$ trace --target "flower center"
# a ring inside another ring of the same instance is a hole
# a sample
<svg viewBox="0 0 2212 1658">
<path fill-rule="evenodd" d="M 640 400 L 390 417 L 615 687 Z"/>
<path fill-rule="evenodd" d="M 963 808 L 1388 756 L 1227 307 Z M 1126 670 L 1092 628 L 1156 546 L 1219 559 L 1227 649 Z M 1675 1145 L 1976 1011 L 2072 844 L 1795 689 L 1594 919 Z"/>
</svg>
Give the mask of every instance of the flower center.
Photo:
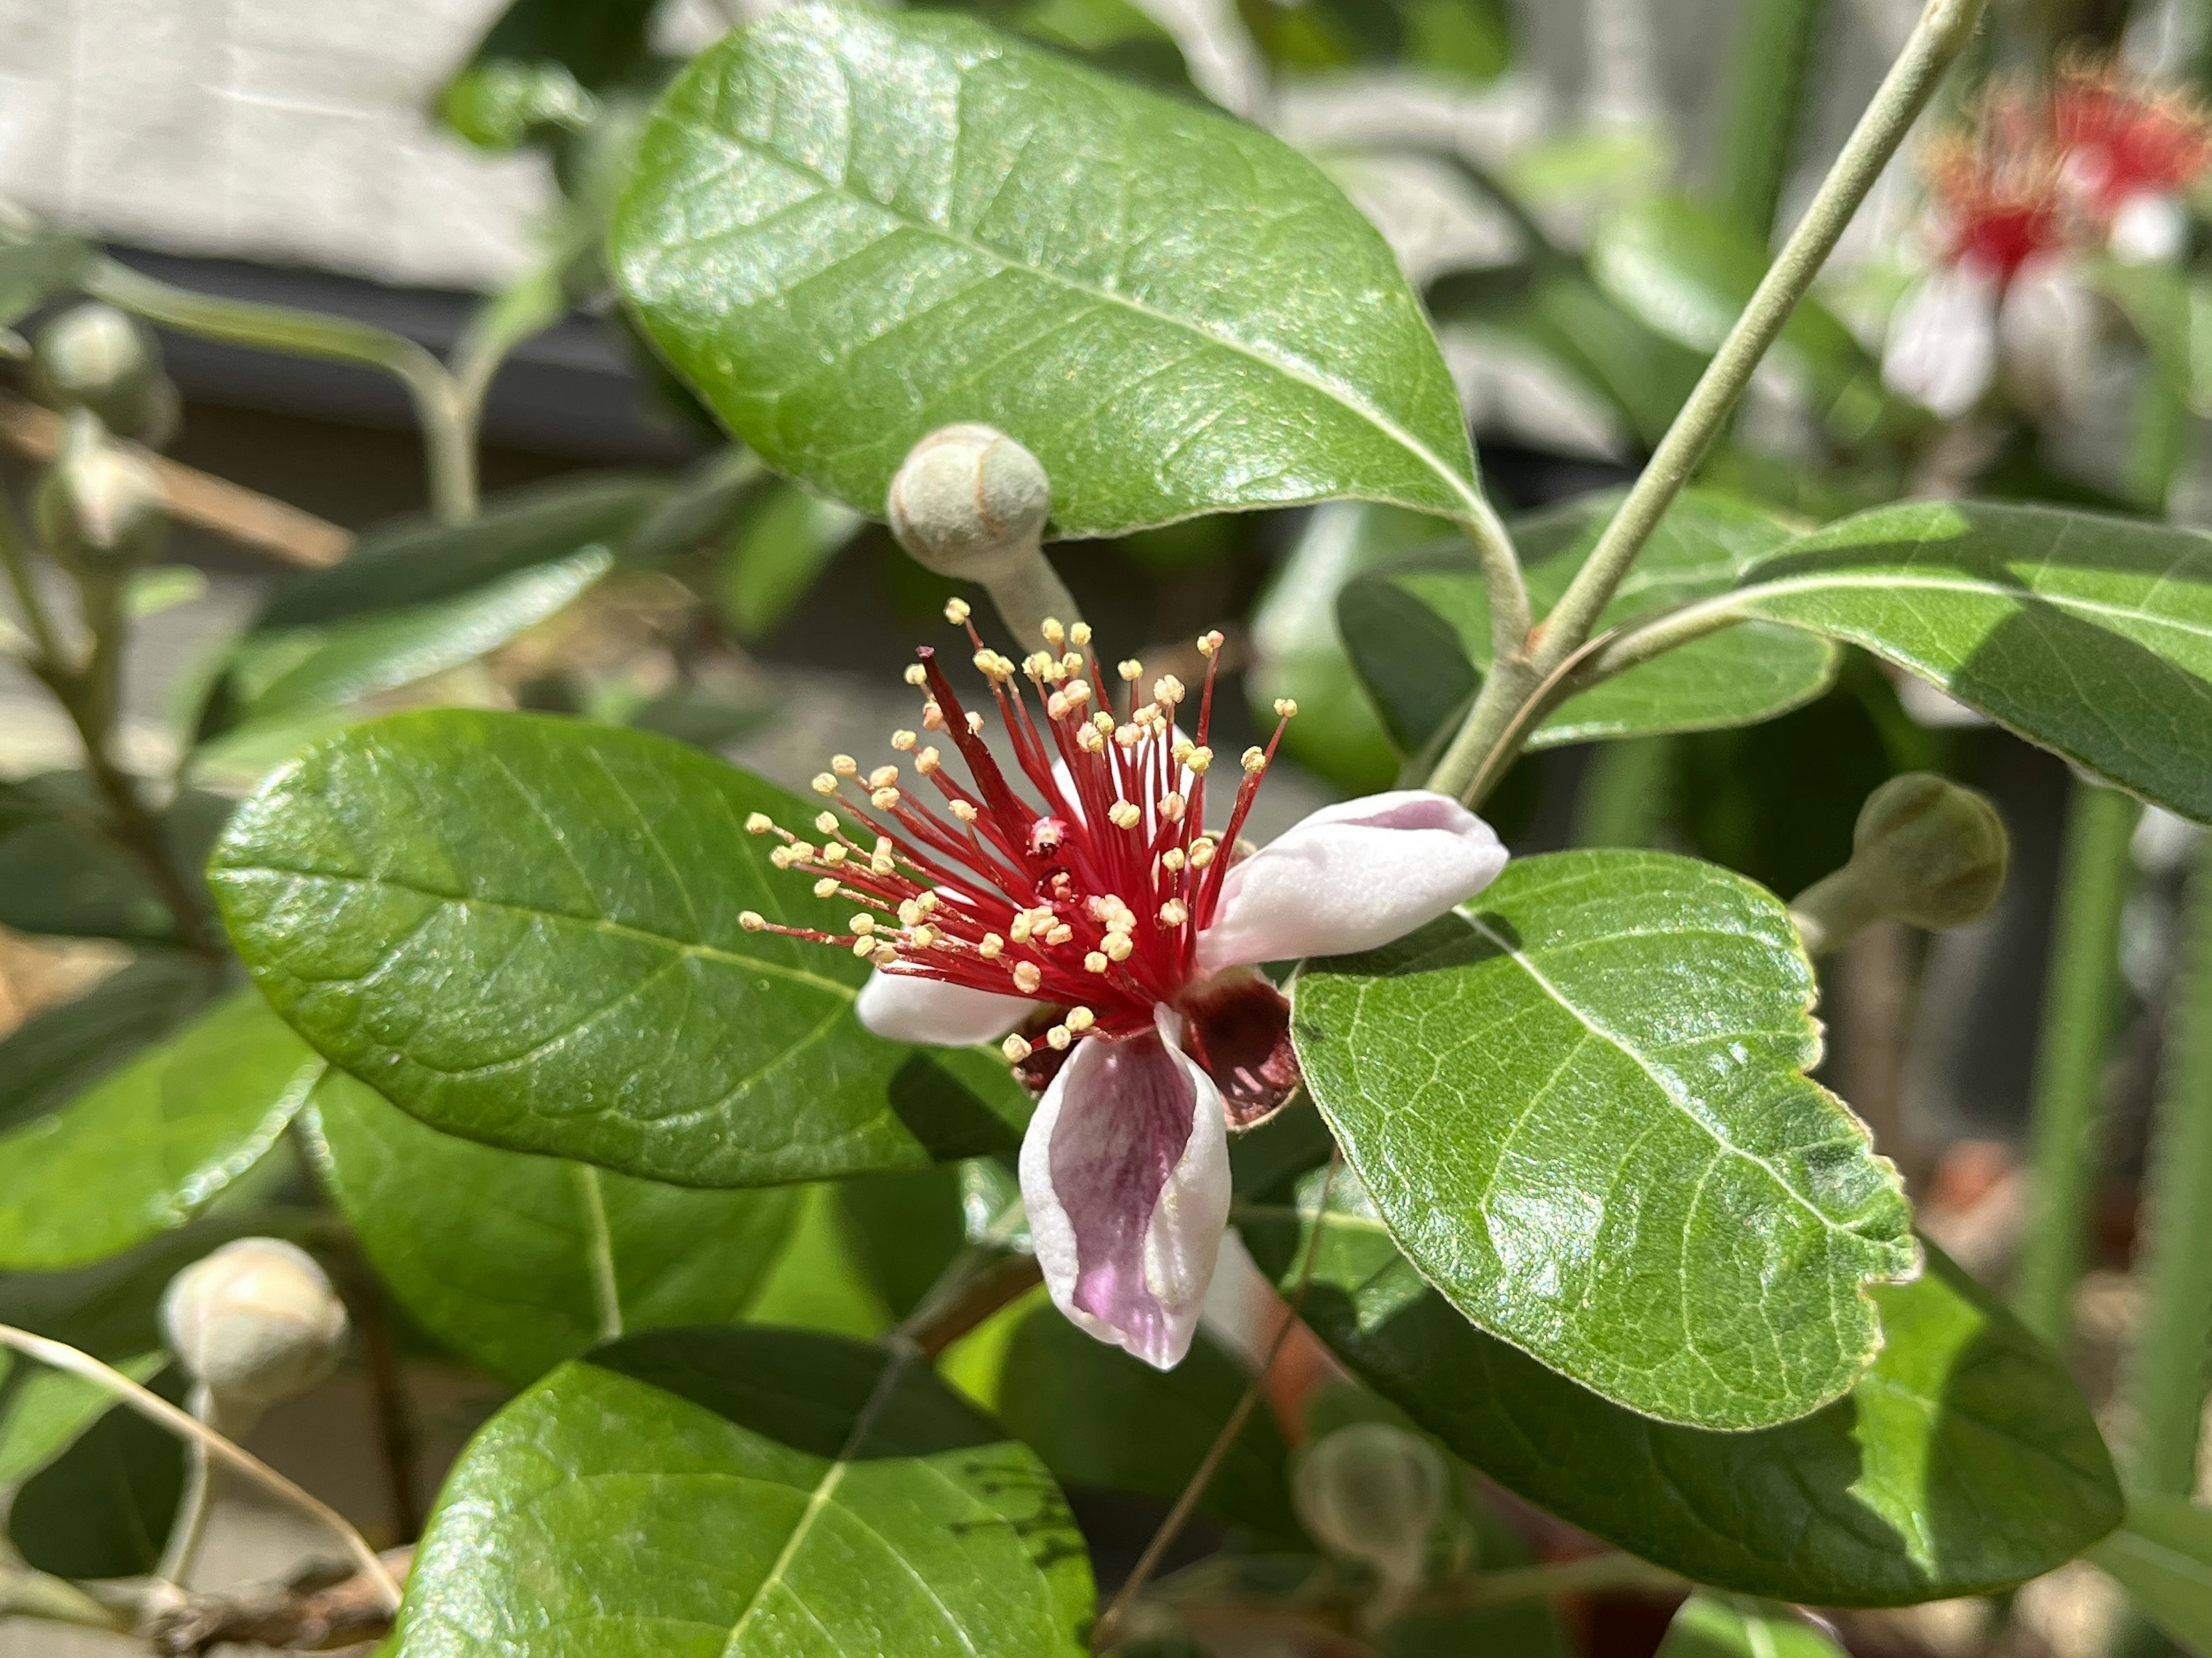
<svg viewBox="0 0 2212 1658">
<path fill-rule="evenodd" d="M 1222 635 L 1211 631 L 1196 642 L 1206 667 L 1192 738 L 1175 727 L 1187 689 L 1171 672 L 1151 680 L 1135 659 L 1118 664 L 1122 704 L 1117 712 L 1085 624 L 1043 623 L 1043 648 L 1018 665 L 985 646 L 958 599 L 945 614 L 966 630 L 1025 793 L 1017 789 L 986 739 L 987 717 L 963 708 L 933 649 L 923 647 L 905 677 L 924 693 L 921 732 L 941 732 L 959 752 L 969 781 L 956 780 L 939 750 L 914 730 L 894 731 L 890 742 L 939 799 L 935 805 L 907 789 L 896 763 L 863 774 L 854 757 L 839 754 L 812 786 L 832 805 L 814 820 L 818 845 L 755 813 L 747 829 L 782 840 L 769 855 L 776 866 L 814 873 L 816 896 L 856 905 L 844 933 L 785 926 L 746 911 L 744 926 L 846 947 L 879 968 L 1066 1008 L 1042 1040 L 1060 1052 L 1087 1031 L 1127 1035 L 1152 1027 L 1155 1006 L 1174 1002 L 1197 978 L 1196 938 L 1213 918 L 1233 848 L 1295 703 L 1277 701 L 1278 725 L 1265 748 L 1249 748 L 1224 831 L 1205 832 L 1206 793 L 1214 756 L 1207 744 Z M 1022 1035 L 1006 1039 L 1007 1058 L 1018 1065 L 1033 1047 Z"/>
</svg>

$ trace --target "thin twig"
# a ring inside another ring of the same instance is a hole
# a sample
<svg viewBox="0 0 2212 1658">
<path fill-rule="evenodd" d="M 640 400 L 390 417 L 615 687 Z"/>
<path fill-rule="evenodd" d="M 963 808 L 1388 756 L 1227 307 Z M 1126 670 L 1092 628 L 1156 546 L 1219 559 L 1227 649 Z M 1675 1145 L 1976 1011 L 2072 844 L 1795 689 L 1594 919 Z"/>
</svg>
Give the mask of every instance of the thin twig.
<svg viewBox="0 0 2212 1658">
<path fill-rule="evenodd" d="M 1341 1162 L 1341 1151 L 1334 1150 L 1321 1189 L 1312 1235 L 1308 1240 L 1297 1286 L 1262 1362 L 1170 1510 L 1097 1624 L 1092 1649 L 1100 1652 L 1109 1647 L 1121 1621 L 1183 1528 L 1259 1401 L 1270 1375 L 1297 1322 L 1316 1267 L 1334 1180 Z"/>
<path fill-rule="evenodd" d="M 1042 1272 L 1034 1256 L 1025 1254 L 988 1255 L 979 1250 L 963 1253 L 899 1327 L 897 1333 L 933 1361 L 957 1340 L 1041 1282 Z"/>
<path fill-rule="evenodd" d="M 1583 647 L 1560 663 L 1522 701 L 1513 718 L 1497 739 L 1467 785 L 1462 798 L 1470 805 L 1479 805 L 1518 753 L 1526 735 L 1555 703 L 1558 692 L 1587 661 L 1596 655 L 1613 636 L 1609 634 L 1588 642 Z"/>
<path fill-rule="evenodd" d="M 0 1323 L 0 1346 L 9 1347 L 54 1369 L 95 1383 L 160 1426 L 204 1446 L 214 1456 L 323 1524 L 341 1540 L 368 1576 L 380 1582 L 387 1610 L 397 1611 L 401 1597 L 400 1586 L 376 1552 L 343 1515 L 257 1458 L 187 1413 L 97 1358 L 64 1343 Z"/>
</svg>

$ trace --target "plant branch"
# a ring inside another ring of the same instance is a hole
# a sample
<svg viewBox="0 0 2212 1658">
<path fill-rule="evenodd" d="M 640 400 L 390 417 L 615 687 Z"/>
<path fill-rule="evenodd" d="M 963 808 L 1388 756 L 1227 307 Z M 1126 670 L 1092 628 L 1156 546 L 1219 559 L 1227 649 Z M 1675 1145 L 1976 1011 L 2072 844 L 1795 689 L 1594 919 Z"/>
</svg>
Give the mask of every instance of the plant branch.
<svg viewBox="0 0 2212 1658">
<path fill-rule="evenodd" d="M 1580 571 L 1546 621 L 1534 657 L 1547 670 L 1582 645 L 1665 513 L 1686 483 L 1859 207 L 1978 23 L 1984 0 L 1928 0 L 1921 17 L 1816 194 Z"/>
<path fill-rule="evenodd" d="M 401 1599 L 398 1582 L 374 1549 L 341 1515 L 256 1457 L 191 1416 L 101 1361 L 66 1344 L 0 1323 L 0 1344 L 51 1367 L 94 1383 L 160 1426 L 202 1446 L 212 1455 L 322 1524 L 339 1539 L 370 1579 L 380 1586 L 385 1611 L 396 1611 Z"/>
<path fill-rule="evenodd" d="M 1688 1581 L 1677 1573 L 1626 1553 L 1607 1553 L 1578 1559 L 1472 1575 L 1457 1582 L 1437 1585 L 1407 1602 L 1405 1612 L 1434 1614 L 1503 1606 L 1568 1594 L 1642 1590 L 1673 1590 L 1686 1588 Z"/>
<path fill-rule="evenodd" d="M 958 1339 L 1042 1281 L 1042 1272 L 1033 1255 L 1002 1254 L 978 1248 L 963 1250 L 898 1328 L 896 1335 L 912 1343 L 933 1361 Z"/>
</svg>

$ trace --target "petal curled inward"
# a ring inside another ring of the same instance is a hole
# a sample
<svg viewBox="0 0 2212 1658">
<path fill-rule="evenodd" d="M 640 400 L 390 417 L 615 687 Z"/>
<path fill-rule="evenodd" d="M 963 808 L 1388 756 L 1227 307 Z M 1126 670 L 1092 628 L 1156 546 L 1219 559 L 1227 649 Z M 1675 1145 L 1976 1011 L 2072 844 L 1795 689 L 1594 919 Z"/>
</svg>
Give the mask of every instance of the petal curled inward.
<svg viewBox="0 0 2212 1658">
<path fill-rule="evenodd" d="M 1318 810 L 1227 872 L 1213 925 L 1198 940 L 1199 964 L 1206 970 L 1264 962 L 1352 953 L 1379 947 L 1434 920 L 1486 886 L 1504 866 L 1509 854 L 1490 827 L 1453 799 L 1425 790 L 1401 790 L 1366 797 Z"/>
<path fill-rule="evenodd" d="M 1019 1175 L 1036 1255 L 1053 1302 L 1077 1326 L 1162 1370 L 1172 1369 L 1188 1351 L 1225 1231 L 1231 1195 L 1226 1131 L 1220 1096 L 1201 1070 L 1158 1029 L 1128 1038 L 1091 1036 L 1079 1043 L 1048 1088 L 1029 1126 L 1019 1160 Z"/>
<path fill-rule="evenodd" d="M 1028 999 L 956 985 L 908 972 L 878 971 L 873 972 L 860 991 L 854 1009 L 863 1026 L 876 1035 L 894 1041 L 948 1047 L 966 1046 L 994 1041 L 1010 1032 L 1036 1005 Z"/>
</svg>

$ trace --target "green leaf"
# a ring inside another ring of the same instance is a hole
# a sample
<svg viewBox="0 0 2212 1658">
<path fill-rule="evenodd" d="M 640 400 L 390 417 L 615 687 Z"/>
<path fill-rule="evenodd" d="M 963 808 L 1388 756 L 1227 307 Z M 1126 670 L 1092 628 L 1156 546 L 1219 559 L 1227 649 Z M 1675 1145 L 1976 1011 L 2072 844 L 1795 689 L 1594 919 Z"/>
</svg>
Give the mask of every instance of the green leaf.
<svg viewBox="0 0 2212 1658">
<path fill-rule="evenodd" d="M 1780 621 L 1862 646 L 2114 785 L 2199 821 L 2212 814 L 2212 540 L 2192 531 L 2050 507 L 1933 501 L 1901 503 L 1858 514 L 1798 540 L 1746 571 L 1738 590 L 1712 603 L 1723 610 Z"/>
<path fill-rule="evenodd" d="M 1401 1247 L 1465 1316 L 1604 1396 L 1661 1420 L 1737 1430 L 1802 1417 L 1848 1390 L 1876 1355 L 1881 1333 L 1867 1282 L 1909 1277 L 1919 1263 L 1899 1180 L 1840 1102 L 1803 1074 L 1818 1056 L 1812 971 L 1784 906 L 1759 887 L 1719 867 L 1667 853 L 1594 849 L 1517 860 L 1469 907 L 1374 953 L 1310 963 L 1297 985 L 1292 1032 L 1308 1086 Z"/>
<path fill-rule="evenodd" d="M 1356 1374 L 1502 1485 L 1608 1541 L 1706 1584 L 1814 1605 L 1890 1606 L 1990 1592 L 2056 1569 L 2118 1523 L 2122 1502 L 2110 1460 L 2088 1408 L 2062 1364 L 1984 1288 L 1932 1248 L 1919 1280 L 1875 1288 L 1886 1345 L 1847 1397 L 1802 1420 L 1754 1432 L 1717 1432 L 1660 1423 L 1605 1400 L 1466 1322 L 1400 1253 L 1355 1181 L 1338 1175 L 1303 1316 Z M 1266 1193 L 1239 1205 L 1234 1218 L 1256 1257 L 1288 1289 L 1301 1270 L 1322 1174 L 1316 1169 L 1282 1199 Z"/>
<path fill-rule="evenodd" d="M 864 521 L 850 510 L 780 482 L 772 482 L 754 505 L 730 547 L 721 574 L 719 594 L 721 610 L 739 638 L 750 641 L 763 637 L 785 618 L 837 552 L 848 544 Z"/>
<path fill-rule="evenodd" d="M 99 255 L 92 245 L 74 238 L 33 231 L 26 240 L 15 240 L 21 233 L 13 226 L 0 225 L 0 331 L 11 329 L 49 299 L 76 288 Z"/>
<path fill-rule="evenodd" d="M 1405 752 L 1419 753 L 1465 708 L 1487 669 L 1491 651 L 1488 607 L 1482 580 L 1466 555 L 1431 554 L 1353 580 L 1339 600 L 1339 617 L 1350 654 Z M 1658 657 L 1567 700 L 1545 718 L 1530 738 L 1531 747 L 1743 725 L 1775 717 L 1817 696 L 1834 678 L 1840 654 L 1832 644 L 1784 627 L 1729 628 Z M 1755 562 L 1790 542 L 1790 528 L 1753 504 L 1716 492 L 1692 489 L 1673 506 L 1599 622 L 1601 629 L 1729 590 Z M 1534 602 L 1543 610 L 1558 602 L 1620 501 L 1609 492 L 1518 521 L 1513 528 Z"/>
<path fill-rule="evenodd" d="M 590 118 L 594 103 L 589 94 L 638 74 L 648 62 L 648 31 L 655 0 L 515 0 L 487 33 L 467 64 L 439 95 L 440 115 L 451 128 L 473 144 L 495 150 L 513 148 L 537 128 L 581 125 Z"/>
<path fill-rule="evenodd" d="M 137 959 L 76 999 L 42 1012 L 0 1041 L 0 1129 L 8 1129 L 61 1107 L 100 1077 L 180 1023 L 222 989 L 222 969 L 185 952 L 161 951 Z"/>
<path fill-rule="evenodd" d="M 1102 69 L 1156 85 L 1188 92 L 1191 89 L 1188 67 L 1174 36 L 1130 0 L 914 0 L 913 9 L 958 9 L 1046 44 L 1080 54 Z"/>
<path fill-rule="evenodd" d="M 317 1169 L 374 1266 L 411 1316 L 454 1351 L 517 1387 L 603 1341 L 645 1328 L 728 1321 L 740 1316 L 785 1242 L 799 1199 L 797 1191 L 704 1192 L 634 1179 L 581 1163 L 495 1150 L 427 1128 L 349 1076 L 332 1072 L 316 1088 L 307 1121 Z"/>
<path fill-rule="evenodd" d="M 86 1379 L 39 1366 L 10 1352 L 0 1355 L 0 1497 L 10 1497 L 21 1485 L 56 1461 L 117 1403 L 114 1393 Z M 137 1382 L 147 1382 L 169 1363 L 168 1354 L 156 1351 L 122 1361 L 114 1367 Z"/>
<path fill-rule="evenodd" d="M 2212 1512 L 2181 1497 L 2139 1492 L 2130 1498 L 2125 1522 L 2120 1529 L 2089 1552 L 2089 1558 L 2121 1583 L 2150 1619 L 2188 1650 L 2200 1654 L 2212 1650 Z"/>
<path fill-rule="evenodd" d="M 1171 1501 L 1183 1491 L 1245 1391 L 1249 1377 L 1220 1350 L 1201 1339 L 1178 1368 L 1164 1374 L 1085 1333 L 1050 1305 L 1042 1303 L 1020 1320 L 1005 1354 L 992 1406 L 1011 1431 L 1037 1451 L 1057 1479 L 1066 1484 L 1139 1491 Z M 1290 1451 L 1267 1412 L 1252 1413 L 1206 1487 L 1200 1505 L 1216 1518 L 1275 1541 L 1304 1544 L 1284 1474 Z"/>
<path fill-rule="evenodd" d="M 1658 1649 L 1656 1658 L 1844 1658 L 1843 1649 L 1806 1619 L 1786 1606 L 1699 1591 L 1679 1607 Z"/>
<path fill-rule="evenodd" d="M 166 944 L 176 942 L 176 929 L 168 908 L 138 862 L 107 838 L 104 809 L 90 780 L 82 773 L 51 773 L 15 783 L 0 782 L 0 925 L 23 932 Z M 231 808 L 230 801 L 202 791 L 188 789 L 160 814 L 161 827 L 176 862 L 186 872 L 198 868 Z"/>
<path fill-rule="evenodd" d="M 733 1328 L 647 1333 L 562 1365 L 504 1409 L 475 1439 L 451 1474 L 416 1558 L 398 1628 L 398 1658 L 553 1658 L 588 1651 L 596 1658 L 839 1658 L 852 1653 L 960 1653 L 1068 1658 L 1085 1652 L 1094 1597 L 1084 1546 L 1059 1491 L 1036 1456 L 944 1386 L 917 1356 L 794 1331 Z"/>
<path fill-rule="evenodd" d="M 0 1266 L 16 1269 L 61 1268 L 104 1259 L 191 1220 L 264 1156 L 301 1106 L 325 1065 L 251 990 L 241 991 L 68 1104 L 0 1135 Z"/>
<path fill-rule="evenodd" d="M 406 714 L 356 726 L 298 756 L 240 809 L 211 859 L 210 878 L 234 941 L 274 1006 L 325 1055 L 432 1127 L 516 1151 L 536 1151 L 690 1186 L 762 1186 L 906 1167 L 1014 1148 L 1030 1105 L 995 1052 L 912 1050 L 867 1035 L 850 1012 L 866 967 L 845 951 L 741 928 L 745 910 L 796 925 L 842 926 L 846 910 L 812 898 L 806 878 L 769 866 L 770 839 L 744 831 L 752 811 L 804 826 L 816 809 L 690 748 L 641 733 L 533 716 L 447 710 Z"/>
<path fill-rule="evenodd" d="M 1511 64 L 1513 47 L 1511 9 L 1499 0 L 1240 0 L 1238 12 L 1265 57 L 1276 67 L 1291 71 L 1324 71 L 1383 65 L 1425 70 L 1476 82 L 1492 82 Z"/>
<path fill-rule="evenodd" d="M 1191 104 L 1142 91 L 957 15 L 811 5 L 780 12 L 704 53 L 660 101 L 611 234 L 617 282 L 668 359 L 763 457 L 811 489 L 879 514 L 891 475 L 918 438 L 954 420 L 986 420 L 1027 444 L 1052 476 L 1057 535 L 1104 536 L 1214 510 L 1360 495 L 1460 516 L 1475 508 L 1473 464 L 1455 392 L 1420 307 L 1379 237 L 1313 162 L 1273 137 Z"/>
</svg>

